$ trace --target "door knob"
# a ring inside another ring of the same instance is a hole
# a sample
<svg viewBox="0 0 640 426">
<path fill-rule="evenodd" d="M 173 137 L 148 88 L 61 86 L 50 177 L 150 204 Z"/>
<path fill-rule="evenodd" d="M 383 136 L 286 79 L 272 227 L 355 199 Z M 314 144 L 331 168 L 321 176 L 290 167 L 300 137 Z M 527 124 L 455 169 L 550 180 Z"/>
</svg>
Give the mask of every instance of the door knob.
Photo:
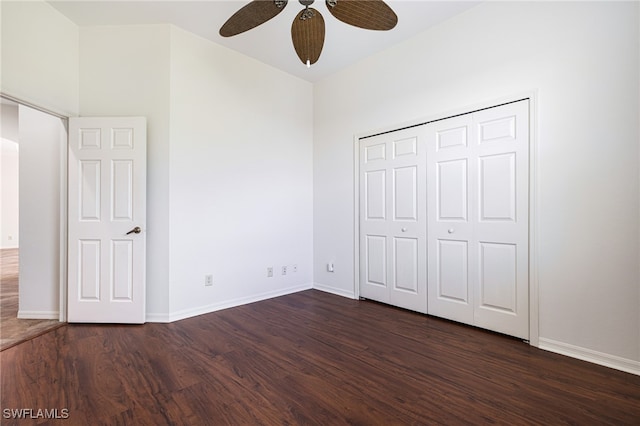
<svg viewBox="0 0 640 426">
<path fill-rule="evenodd" d="M 125 234 L 128 235 L 133 233 L 138 234 L 141 232 L 141 228 L 137 226 L 131 230 Z"/>
<path fill-rule="evenodd" d="M 401 228 L 402 233 L 403 232 L 406 232 L 408 230 L 406 229 L 408 228 L 405 227 Z"/>
<path fill-rule="evenodd" d="M 454 233 L 454 229 L 453 228 L 449 228 L 447 232 L 450 234 Z"/>
</svg>

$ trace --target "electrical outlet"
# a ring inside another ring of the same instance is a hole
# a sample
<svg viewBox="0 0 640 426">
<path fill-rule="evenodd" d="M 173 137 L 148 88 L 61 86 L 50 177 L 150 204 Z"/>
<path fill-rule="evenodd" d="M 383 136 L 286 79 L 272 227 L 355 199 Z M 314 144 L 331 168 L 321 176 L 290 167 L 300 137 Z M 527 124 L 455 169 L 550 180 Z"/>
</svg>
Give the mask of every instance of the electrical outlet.
<svg viewBox="0 0 640 426">
<path fill-rule="evenodd" d="M 267 267 L 267 277 L 273 277 L 273 267 Z"/>
<path fill-rule="evenodd" d="M 334 272 L 335 268 L 334 270 L 334 264 L 335 263 L 331 262 L 327 264 L 327 271 L 330 272 Z"/>
<path fill-rule="evenodd" d="M 205 275 L 205 286 L 213 286 L 213 275 L 212 275 L 208 274 L 210 275 Z"/>
<path fill-rule="evenodd" d="M 283 266 L 282 269 L 282 275 L 286 275 L 287 273 L 287 266 Z"/>
<path fill-rule="evenodd" d="M 293 264 L 295 265 L 292 265 L 292 272 L 295 273 L 297 272 L 298 268 L 297 269 L 297 264 Z"/>
</svg>

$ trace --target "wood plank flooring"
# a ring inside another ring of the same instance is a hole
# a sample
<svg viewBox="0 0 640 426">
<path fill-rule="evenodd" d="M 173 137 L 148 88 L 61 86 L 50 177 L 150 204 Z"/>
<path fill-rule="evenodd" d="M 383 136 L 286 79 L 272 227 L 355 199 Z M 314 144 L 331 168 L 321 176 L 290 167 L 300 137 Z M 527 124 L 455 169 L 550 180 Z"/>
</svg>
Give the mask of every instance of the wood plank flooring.
<svg viewBox="0 0 640 426">
<path fill-rule="evenodd" d="M 18 293 L 19 273 L 19 249 L 0 249 L 0 351 L 53 329 L 62 325 L 58 320 L 39 320 L 17 319 L 19 297 Z"/>
<path fill-rule="evenodd" d="M 54 421 L 66 425 L 407 425 L 503 424 L 514 425 L 640 425 L 640 377 L 536 349 L 512 338 L 372 302 L 352 300 L 311 290 L 167 324 L 125 325 L 68 325 L 1 352 L 1 409 L 23 408 L 68 410 L 69 419 Z M 28 425 L 47 421 L 2 419 L 2 425 Z"/>
</svg>

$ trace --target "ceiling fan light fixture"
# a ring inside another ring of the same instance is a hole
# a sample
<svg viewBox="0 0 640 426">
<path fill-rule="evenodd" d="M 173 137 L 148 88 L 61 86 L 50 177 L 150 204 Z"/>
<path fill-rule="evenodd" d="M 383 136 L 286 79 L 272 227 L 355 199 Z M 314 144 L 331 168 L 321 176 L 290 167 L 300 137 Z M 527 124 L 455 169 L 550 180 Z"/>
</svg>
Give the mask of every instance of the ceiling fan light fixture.
<svg viewBox="0 0 640 426">
<path fill-rule="evenodd" d="M 324 0 L 331 14 L 337 19 L 350 25 L 365 29 L 386 31 L 395 27 L 398 19 L 394 11 L 382 0 Z M 301 62 L 309 67 L 318 60 L 323 47 L 325 36 L 325 22 L 319 11 L 310 7 L 314 0 L 297 0 L 305 8 L 295 16 L 291 29 L 291 35 L 294 48 Z M 237 11 L 224 23 L 219 32 L 221 36 L 226 37 L 235 36 L 258 26 L 271 19 L 283 11 L 289 0 L 253 0 Z"/>
</svg>

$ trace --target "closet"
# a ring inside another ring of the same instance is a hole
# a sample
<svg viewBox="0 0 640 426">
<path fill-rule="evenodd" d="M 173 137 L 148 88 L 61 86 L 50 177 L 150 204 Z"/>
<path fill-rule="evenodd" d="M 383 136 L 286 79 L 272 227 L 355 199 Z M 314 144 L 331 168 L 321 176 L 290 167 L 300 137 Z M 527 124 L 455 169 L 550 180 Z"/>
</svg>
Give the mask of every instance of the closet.
<svg viewBox="0 0 640 426">
<path fill-rule="evenodd" d="M 359 145 L 359 288 L 362 297 L 496 331 L 525 339 L 529 338 L 528 232 L 529 226 L 529 100 L 523 100 L 361 139 Z"/>
</svg>

